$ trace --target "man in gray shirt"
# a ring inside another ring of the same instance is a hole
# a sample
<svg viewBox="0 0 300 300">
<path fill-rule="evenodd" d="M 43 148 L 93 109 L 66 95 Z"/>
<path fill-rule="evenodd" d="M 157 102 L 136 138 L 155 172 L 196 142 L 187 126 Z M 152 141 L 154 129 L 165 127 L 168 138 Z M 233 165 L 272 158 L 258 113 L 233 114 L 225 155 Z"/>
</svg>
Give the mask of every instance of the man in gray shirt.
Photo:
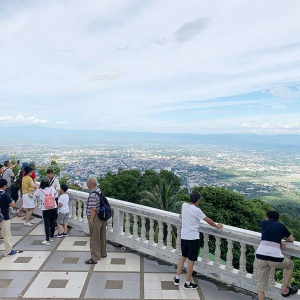
<svg viewBox="0 0 300 300">
<path fill-rule="evenodd" d="M 4 179 L 7 181 L 7 188 L 5 192 L 11 195 L 11 191 L 10 187 L 13 180 L 15 176 L 12 170 L 16 165 L 12 165 L 9 161 L 5 161 L 4 164 L 3 172 L 2 177 Z"/>
</svg>

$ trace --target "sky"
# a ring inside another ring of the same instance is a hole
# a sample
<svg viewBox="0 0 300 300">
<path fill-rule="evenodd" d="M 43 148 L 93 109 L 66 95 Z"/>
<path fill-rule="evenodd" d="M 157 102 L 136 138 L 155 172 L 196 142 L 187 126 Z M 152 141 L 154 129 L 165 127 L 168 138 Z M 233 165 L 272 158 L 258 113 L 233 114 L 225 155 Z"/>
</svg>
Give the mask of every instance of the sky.
<svg viewBox="0 0 300 300">
<path fill-rule="evenodd" d="M 31 124 L 56 128 L 175 133 L 215 133 L 300 134 L 300 0 L 283 1 L 273 0 L 209 0 L 152 0 L 124 0 L 120 1 L 92 0 L 83 1 L 79 0 L 0 0 L 0 126 L 25 125 Z"/>
</svg>

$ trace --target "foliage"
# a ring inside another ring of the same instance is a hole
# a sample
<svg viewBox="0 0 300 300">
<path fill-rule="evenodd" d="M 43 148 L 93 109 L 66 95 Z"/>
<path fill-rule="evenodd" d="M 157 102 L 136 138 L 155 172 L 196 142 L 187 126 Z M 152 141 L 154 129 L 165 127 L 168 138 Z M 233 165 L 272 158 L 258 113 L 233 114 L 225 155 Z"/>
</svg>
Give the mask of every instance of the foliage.
<svg viewBox="0 0 300 300">
<path fill-rule="evenodd" d="M 77 184 L 72 183 L 72 179 L 70 175 L 64 174 L 66 175 L 64 175 L 60 178 L 59 179 L 60 185 L 65 184 L 70 188 L 68 189 L 79 190 L 77 191 L 82 191 L 82 188 Z"/>
<path fill-rule="evenodd" d="M 50 159 L 50 160 L 46 165 L 38 166 L 37 169 L 38 172 L 40 177 L 41 179 L 41 177 L 46 175 L 48 169 L 52 169 L 53 171 L 54 176 L 56 176 L 56 177 L 60 175 L 61 169 L 63 166 L 63 165 L 58 163 L 57 161 L 58 157 L 56 156 L 52 156 Z"/>
</svg>

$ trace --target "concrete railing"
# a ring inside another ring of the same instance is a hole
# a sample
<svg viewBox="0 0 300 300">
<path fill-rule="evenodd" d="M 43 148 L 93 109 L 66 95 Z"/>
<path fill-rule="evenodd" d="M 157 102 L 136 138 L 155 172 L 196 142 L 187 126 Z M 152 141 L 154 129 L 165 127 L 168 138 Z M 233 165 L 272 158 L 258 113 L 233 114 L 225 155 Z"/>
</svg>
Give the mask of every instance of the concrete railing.
<svg viewBox="0 0 300 300">
<path fill-rule="evenodd" d="M 107 240 L 115 242 L 142 253 L 147 254 L 170 263 L 176 264 L 181 254 L 180 244 L 181 220 L 177 214 L 157 209 L 110 198 L 108 198 L 113 212 L 113 217 L 107 221 Z M 210 226 L 205 222 L 201 222 L 199 230 L 203 237 L 203 253 L 194 266 L 195 271 L 206 276 L 234 285 L 252 292 L 256 292 L 256 270 L 254 269 L 253 274 L 247 272 L 246 267 L 246 245 L 253 246 L 256 250 L 260 242 L 261 233 L 255 232 L 225 225 L 221 231 Z M 88 222 L 86 214 L 87 197 L 88 193 L 72 190 L 67 190 L 70 197 L 70 225 L 88 233 Z M 272 299 L 282 299 L 280 289 L 281 285 L 274 280 L 275 268 L 271 272 L 269 282 L 269 292 L 267 296 Z M 294 242 L 287 245 L 283 252 L 286 256 L 300 257 L 300 242 Z M 237 270 L 233 265 L 233 245 L 239 248 L 239 267 Z M 221 241 L 226 241 L 227 246 L 226 261 L 226 265 L 221 259 Z M 215 251 L 209 255 L 209 239 L 215 240 Z M 300 294 L 294 296 L 290 299 L 300 299 Z M 39 211 L 40 203 L 37 203 L 37 211 Z M 209 257 L 213 257 L 212 261 Z"/>
</svg>

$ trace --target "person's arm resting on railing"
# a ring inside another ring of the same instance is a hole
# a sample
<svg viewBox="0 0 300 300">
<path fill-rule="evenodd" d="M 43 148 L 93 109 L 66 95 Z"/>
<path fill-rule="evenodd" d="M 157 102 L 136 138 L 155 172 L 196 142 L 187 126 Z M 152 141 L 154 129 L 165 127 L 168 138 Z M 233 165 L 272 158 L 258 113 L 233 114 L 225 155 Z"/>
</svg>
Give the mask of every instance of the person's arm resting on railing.
<svg viewBox="0 0 300 300">
<path fill-rule="evenodd" d="M 207 217 L 206 216 L 203 220 L 209 224 L 209 225 L 218 229 L 220 229 L 224 226 L 222 224 L 218 223 L 216 223 L 211 219 Z"/>
<path fill-rule="evenodd" d="M 289 242 L 294 242 L 295 240 L 293 236 L 291 235 L 287 237 L 284 237 L 283 240 Z"/>
</svg>

